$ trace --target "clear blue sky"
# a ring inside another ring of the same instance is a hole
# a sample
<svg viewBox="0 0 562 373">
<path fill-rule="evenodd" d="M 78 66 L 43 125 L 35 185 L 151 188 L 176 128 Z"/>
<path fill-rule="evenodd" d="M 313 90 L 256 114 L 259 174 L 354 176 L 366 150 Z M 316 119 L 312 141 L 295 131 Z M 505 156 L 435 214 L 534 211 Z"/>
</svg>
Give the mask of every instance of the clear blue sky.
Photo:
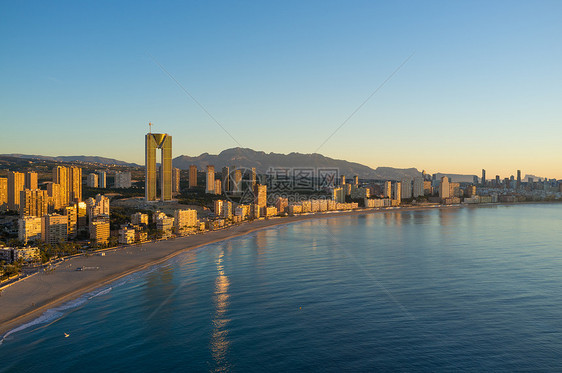
<svg viewBox="0 0 562 373">
<path fill-rule="evenodd" d="M 53 155 L 97 155 L 143 163 L 143 137 L 151 120 L 154 132 L 167 132 L 173 136 L 175 156 L 217 152 L 238 145 L 155 64 L 152 55 L 244 146 L 268 152 L 314 152 L 335 129 L 411 54 L 415 54 L 318 152 L 331 157 L 377 166 L 414 167 L 432 172 L 478 173 L 485 167 L 490 175 L 510 176 L 519 168 L 525 173 L 562 178 L 562 40 L 562 1 L 380 1 L 179 2 L 97 1 L 39 2 L 13 1 L 0 4 L 0 152 Z"/>
</svg>

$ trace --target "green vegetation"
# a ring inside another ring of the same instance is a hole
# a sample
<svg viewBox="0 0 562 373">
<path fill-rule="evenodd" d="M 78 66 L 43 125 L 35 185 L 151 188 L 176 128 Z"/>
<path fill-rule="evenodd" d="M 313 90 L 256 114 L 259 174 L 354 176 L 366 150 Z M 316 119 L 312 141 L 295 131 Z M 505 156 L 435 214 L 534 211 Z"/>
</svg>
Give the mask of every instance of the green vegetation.
<svg viewBox="0 0 562 373">
<path fill-rule="evenodd" d="M 45 263 L 52 259 L 76 254 L 81 253 L 82 247 L 79 243 L 73 242 L 69 242 L 59 243 L 55 245 L 46 244 L 42 242 L 38 244 L 39 251 L 40 249 L 41 262 Z"/>
<path fill-rule="evenodd" d="M 197 187 L 191 189 L 183 190 L 182 192 L 178 197 L 178 202 L 181 204 L 203 206 L 212 207 L 215 200 L 225 199 L 225 195 L 219 195 L 209 194 L 205 193 L 204 187 Z"/>
<path fill-rule="evenodd" d="M 144 196 L 144 188 L 136 185 L 137 183 L 130 188 L 94 188 L 88 187 L 84 185 L 82 191 L 82 199 L 85 200 L 89 198 L 94 198 L 98 194 L 104 195 L 111 194 L 116 194 L 111 198 L 114 200 L 126 198 L 136 197 L 140 197 Z"/>
<path fill-rule="evenodd" d="M 7 279 L 12 276 L 17 275 L 19 275 L 21 271 L 21 265 L 20 263 L 16 263 L 7 265 L 4 261 L 0 261 L 0 279 L 3 280 Z"/>
</svg>

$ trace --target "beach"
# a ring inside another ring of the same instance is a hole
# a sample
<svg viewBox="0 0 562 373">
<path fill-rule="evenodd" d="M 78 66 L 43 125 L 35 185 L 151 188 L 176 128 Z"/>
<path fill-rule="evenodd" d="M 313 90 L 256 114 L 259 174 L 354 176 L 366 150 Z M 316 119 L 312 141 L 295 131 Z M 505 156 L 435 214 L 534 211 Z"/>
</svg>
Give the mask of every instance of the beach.
<svg viewBox="0 0 562 373">
<path fill-rule="evenodd" d="M 17 282 L 3 290 L 0 299 L 0 336 L 20 325 L 30 321 L 39 316 L 45 311 L 110 283 L 125 276 L 163 262 L 185 251 L 248 234 L 258 230 L 282 224 L 287 224 L 310 219 L 317 219 L 376 213 L 426 210 L 437 208 L 456 208 L 460 206 L 440 206 L 436 207 L 406 207 L 390 209 L 369 209 L 348 211 L 333 213 L 321 213 L 260 220 L 241 224 L 224 229 L 188 236 L 115 248 L 67 258 L 51 271 L 41 272 Z"/>
</svg>

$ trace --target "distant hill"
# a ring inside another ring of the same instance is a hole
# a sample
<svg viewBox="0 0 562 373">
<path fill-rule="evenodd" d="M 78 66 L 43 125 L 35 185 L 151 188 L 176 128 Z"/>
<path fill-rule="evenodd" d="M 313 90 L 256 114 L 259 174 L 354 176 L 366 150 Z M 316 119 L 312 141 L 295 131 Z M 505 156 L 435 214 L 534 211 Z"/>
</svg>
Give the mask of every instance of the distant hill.
<svg viewBox="0 0 562 373">
<path fill-rule="evenodd" d="M 19 154 L 1 154 L 0 156 L 10 157 L 15 158 L 32 159 L 36 159 L 52 161 L 67 162 L 75 162 L 94 163 L 110 165 L 114 165 L 135 167 L 139 167 L 140 165 L 134 163 L 130 163 L 114 159 L 96 156 L 54 156 L 31 155 Z"/>
<path fill-rule="evenodd" d="M 472 183 L 475 175 L 456 174 L 446 173 L 436 173 L 436 178 L 439 179 L 444 176 L 450 177 L 452 182 L 465 182 Z"/>
<path fill-rule="evenodd" d="M 246 148 L 233 148 L 222 151 L 219 155 L 204 153 L 195 157 L 184 155 L 177 157 L 173 159 L 173 166 L 182 169 L 188 169 L 190 165 L 196 165 L 199 170 L 203 170 L 207 165 L 214 165 L 217 172 L 226 166 L 233 166 L 250 168 L 255 167 L 258 173 L 266 173 L 269 168 L 293 168 L 302 167 L 325 168 L 337 168 L 340 174 L 349 178 L 357 175 L 363 179 L 373 179 L 396 180 L 421 176 L 421 174 L 416 168 L 400 169 L 388 167 L 380 167 L 373 169 L 367 166 L 357 163 L 334 159 L 316 153 L 312 154 L 291 153 L 289 154 L 267 153 Z"/>
</svg>

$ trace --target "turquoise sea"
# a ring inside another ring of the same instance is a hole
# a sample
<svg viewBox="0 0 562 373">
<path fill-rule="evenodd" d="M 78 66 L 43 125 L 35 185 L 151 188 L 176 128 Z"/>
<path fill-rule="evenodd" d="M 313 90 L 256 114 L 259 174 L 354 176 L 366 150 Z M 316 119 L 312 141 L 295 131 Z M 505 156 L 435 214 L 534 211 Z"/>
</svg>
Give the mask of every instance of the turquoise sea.
<svg viewBox="0 0 562 373">
<path fill-rule="evenodd" d="M 283 371 L 562 371 L 562 204 L 530 204 L 522 205 L 384 212 L 364 215 L 321 219 L 278 226 L 181 254 L 166 263 L 128 277 L 48 312 L 42 318 L 6 335 L 0 347 L 0 372 L 211 371 L 256 372 Z"/>
</svg>

